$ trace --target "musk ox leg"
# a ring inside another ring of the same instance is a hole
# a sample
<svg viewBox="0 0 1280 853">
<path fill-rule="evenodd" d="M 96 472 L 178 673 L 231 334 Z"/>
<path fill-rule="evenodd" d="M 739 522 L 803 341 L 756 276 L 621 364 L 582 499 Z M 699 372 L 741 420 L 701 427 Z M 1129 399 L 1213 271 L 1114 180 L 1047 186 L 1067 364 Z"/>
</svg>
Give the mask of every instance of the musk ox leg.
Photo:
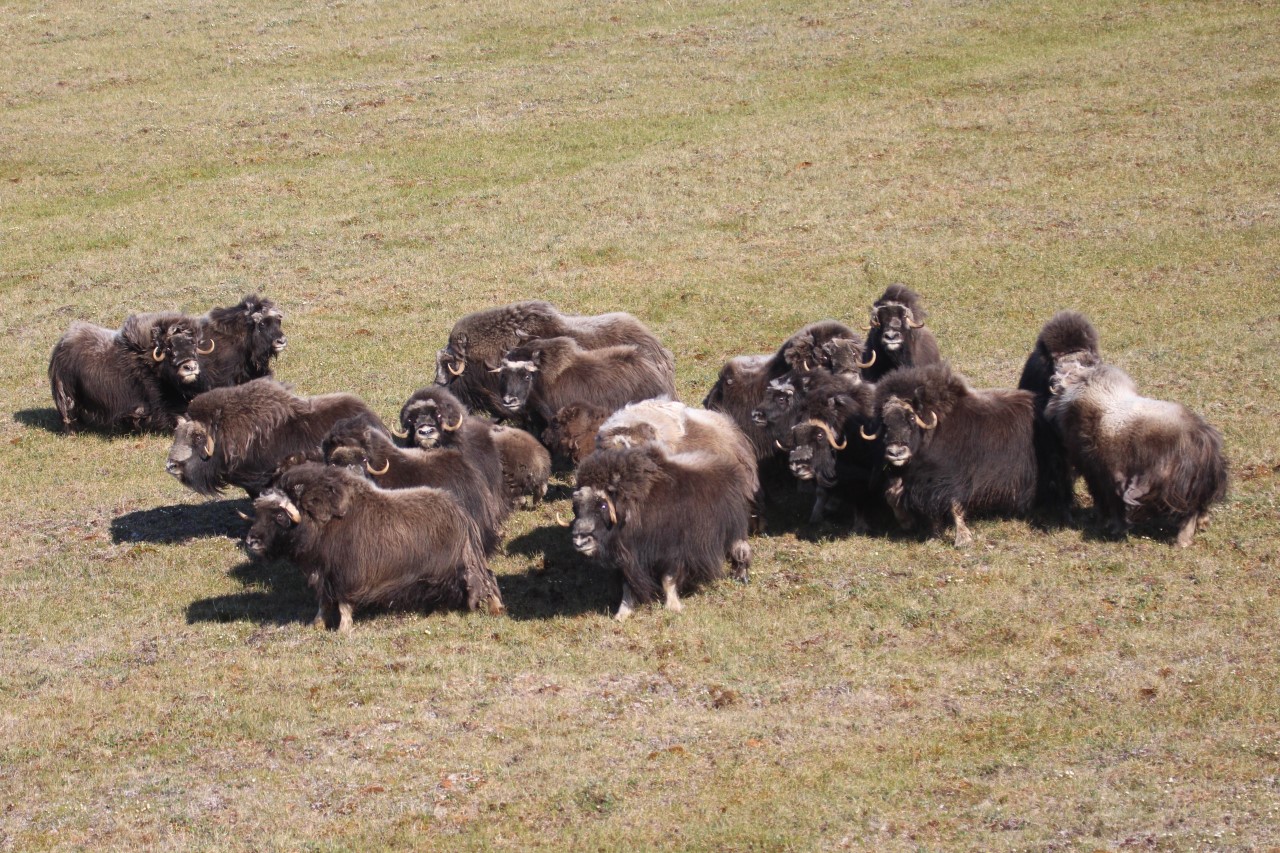
<svg viewBox="0 0 1280 853">
<path fill-rule="evenodd" d="M 665 594 L 665 605 L 666 609 L 676 612 L 682 612 L 683 606 L 678 597 L 678 589 L 675 576 L 671 574 L 664 574 L 662 578 L 662 584 Z"/>
<path fill-rule="evenodd" d="M 965 523 L 963 506 L 957 501 L 952 501 L 951 510 L 955 527 L 955 534 L 954 543 L 957 548 L 967 547 L 972 544 L 973 540 L 972 533 Z"/>
<path fill-rule="evenodd" d="M 809 524 L 820 524 L 824 519 L 828 501 L 827 490 L 819 485 L 816 490 L 815 498 L 809 519 Z"/>
<path fill-rule="evenodd" d="M 752 558 L 752 552 L 750 544 L 745 540 L 739 540 L 732 545 L 729 552 L 729 559 L 732 571 L 732 576 L 735 581 L 744 584 L 748 583 L 750 579 L 749 571 Z"/>
<path fill-rule="evenodd" d="M 905 486 L 901 477 L 891 479 L 884 492 L 885 500 L 889 505 L 900 527 L 904 530 L 911 530 L 915 525 L 915 516 L 903 505 Z"/>
<path fill-rule="evenodd" d="M 1199 516 L 1193 514 L 1184 521 L 1179 530 L 1176 541 L 1177 546 L 1184 548 L 1191 546 L 1198 528 Z"/>
<path fill-rule="evenodd" d="M 468 610 L 475 611 L 483 608 L 491 615 L 500 615 L 506 612 L 495 576 L 487 565 L 474 565 L 468 567 L 464 581 L 467 589 L 468 597 Z"/>
<path fill-rule="evenodd" d="M 633 592 L 629 583 L 624 581 L 622 591 L 622 598 L 617 611 L 614 615 L 614 619 L 619 622 L 624 621 L 634 613 L 635 604 Z"/>
<path fill-rule="evenodd" d="M 353 606 L 350 602 L 340 601 L 338 607 L 340 618 L 338 629 L 342 634 L 350 634 L 353 630 Z"/>
</svg>

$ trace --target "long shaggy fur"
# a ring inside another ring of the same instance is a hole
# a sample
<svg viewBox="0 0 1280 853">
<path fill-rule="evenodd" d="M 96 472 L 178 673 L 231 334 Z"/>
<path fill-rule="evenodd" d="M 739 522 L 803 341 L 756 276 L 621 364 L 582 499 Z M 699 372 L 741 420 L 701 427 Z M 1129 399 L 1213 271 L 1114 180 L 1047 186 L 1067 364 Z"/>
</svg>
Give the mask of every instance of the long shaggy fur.
<svg viewBox="0 0 1280 853">
<path fill-rule="evenodd" d="M 337 421 L 354 416 L 364 416 L 384 431 L 381 420 L 358 398 L 345 392 L 300 398 L 274 380 L 262 378 L 237 386 L 212 390 L 197 397 L 187 411 L 187 419 L 177 426 L 166 469 L 199 494 L 215 495 L 229 486 L 242 487 L 253 498 L 266 488 L 280 463 L 294 454 L 318 453 L 326 435 Z"/>
<path fill-rule="evenodd" d="M 197 351 L 199 332 L 194 319 L 172 311 L 130 315 L 118 332 L 76 321 L 59 340 L 52 351 L 48 372 L 53 399 L 68 433 L 82 426 L 108 431 L 147 431 L 166 432 L 172 430 L 193 396 L 202 389 Z"/>
<path fill-rule="evenodd" d="M 1097 510 L 1112 534 L 1124 534 L 1133 523 L 1144 520 L 1171 524 L 1179 529 L 1178 545 L 1188 546 L 1213 503 L 1224 499 L 1229 482 L 1220 432 L 1182 404 L 1141 397 L 1133 380 L 1119 368 L 1108 364 L 1082 364 L 1070 361 L 1060 365 L 1054 379 L 1056 394 L 1047 405 L 1045 415 L 1062 436 L 1069 461 L 1082 473 Z"/>
<path fill-rule="evenodd" d="M 901 367 L 922 366 L 941 362 L 941 355 L 935 338 L 930 330 L 923 326 L 916 328 L 912 324 L 924 324 L 927 314 L 919 295 L 903 284 L 891 284 L 873 305 L 870 324 L 863 354 L 863 363 L 873 362 L 861 372 L 867 381 L 875 382 L 891 371 Z"/>
<path fill-rule="evenodd" d="M 716 382 L 703 400 L 703 408 L 724 413 L 730 417 L 750 443 L 759 463 L 776 456 L 776 449 L 768 432 L 753 421 L 752 414 L 763 398 L 772 373 L 776 368 L 774 354 L 738 355 L 728 360 L 722 368 Z"/>
<path fill-rule="evenodd" d="M 500 612 L 504 609 L 496 580 L 484 557 L 477 528 L 453 498 L 443 490 L 425 487 L 385 491 L 344 469 L 309 462 L 282 472 L 275 490 L 255 502 L 258 517 L 249 539 L 265 535 L 260 527 L 279 526 L 284 500 L 291 504 L 301 519 L 293 523 L 286 537 L 270 534 L 275 548 L 284 548 L 289 559 L 297 564 L 316 593 L 322 614 L 336 609 L 375 606 L 414 609 L 454 608 Z"/>
<path fill-rule="evenodd" d="M 1033 437 L 1033 400 L 1030 392 L 1014 390 L 974 390 L 945 364 L 901 369 L 885 377 L 876 387 L 876 414 L 884 429 L 885 462 L 892 463 L 895 449 L 905 447 L 910 453 L 904 466 L 886 465 L 886 476 L 893 480 L 887 498 L 901 520 L 920 517 L 941 528 L 959 506 L 963 516 L 974 514 L 1024 515 L 1035 499 L 1038 472 Z M 915 422 L 916 415 L 927 424 L 937 423 L 931 430 Z"/>
<path fill-rule="evenodd" d="M 562 460 L 574 468 L 584 458 L 596 449 L 595 440 L 599 427 L 610 417 L 611 412 L 601 407 L 588 404 L 571 404 L 562 408 L 553 416 L 542 434 L 542 442 L 557 460 Z"/>
<path fill-rule="evenodd" d="M 440 446 L 428 450 L 398 448 L 378 425 L 359 415 L 337 422 L 323 441 L 324 460 L 333 465 L 349 467 L 385 490 L 427 486 L 442 489 L 452 494 L 466 512 L 478 525 L 485 554 L 494 554 L 500 541 L 502 525 L 510 511 L 510 503 L 500 476 L 496 453 L 490 442 L 487 452 L 488 459 L 481 460 L 462 445 Z"/>
<path fill-rule="evenodd" d="M 583 461 L 578 470 L 573 531 L 575 548 L 620 569 L 639 603 L 659 597 L 662 576 L 670 574 L 681 592 L 723 576 L 726 557 L 733 563 L 734 574 L 745 579 L 751 552 L 747 543 L 748 489 L 742 467 L 733 460 L 702 452 L 669 455 L 652 442 L 641 447 L 598 451 Z M 616 523 L 610 520 L 604 500 L 606 496 L 615 509 Z"/>
<path fill-rule="evenodd" d="M 204 349 L 212 348 L 212 352 L 200 356 L 205 389 L 243 384 L 254 379 L 273 376 L 272 362 L 285 348 L 287 340 L 282 328 L 283 315 L 270 299 L 254 294 L 248 294 L 236 305 L 211 309 L 200 321 L 201 333 L 206 342 Z"/>
<path fill-rule="evenodd" d="M 790 447 L 788 462 L 793 475 L 802 480 L 813 480 L 817 488 L 810 523 L 822 521 L 833 496 L 839 495 L 849 500 L 855 529 L 864 530 L 868 527 L 867 515 L 881 506 L 878 472 L 881 448 L 877 441 L 864 439 L 864 434 L 870 434 L 875 417 L 875 391 L 872 385 L 862 382 L 850 383 L 846 377 L 828 374 L 811 378 L 806 392 L 789 418 L 785 445 Z"/>
<path fill-rule="evenodd" d="M 450 333 L 448 344 L 437 356 L 436 383 L 447 386 L 472 409 L 486 411 L 496 416 L 506 415 L 500 401 L 500 379 L 491 370 L 498 367 L 509 350 L 535 338 L 570 337 L 589 350 L 629 344 L 636 346 L 670 381 L 674 381 L 674 357 L 642 322 L 630 314 L 620 312 L 591 316 L 564 315 L 546 301 L 525 301 L 468 314 L 456 322 Z"/>
</svg>

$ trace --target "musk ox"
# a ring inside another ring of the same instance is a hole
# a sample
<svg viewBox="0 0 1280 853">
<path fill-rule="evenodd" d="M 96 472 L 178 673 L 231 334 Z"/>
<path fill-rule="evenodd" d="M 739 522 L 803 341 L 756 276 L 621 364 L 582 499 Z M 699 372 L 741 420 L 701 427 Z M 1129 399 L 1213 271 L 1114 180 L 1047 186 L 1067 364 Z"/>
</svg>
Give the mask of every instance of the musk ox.
<svg viewBox="0 0 1280 853">
<path fill-rule="evenodd" d="M 546 301 L 525 301 L 468 314 L 456 322 L 450 333 L 448 343 L 437 355 L 436 383 L 447 386 L 472 409 L 485 411 L 500 417 L 506 414 L 501 404 L 499 375 L 492 372 L 510 349 L 536 338 L 571 337 L 584 349 L 598 349 L 621 345 L 634 345 L 670 382 L 674 382 L 674 357 L 636 317 L 622 312 L 591 316 L 564 315 Z"/>
<path fill-rule="evenodd" d="M 383 429 L 380 419 L 358 398 L 345 392 L 300 398 L 275 380 L 264 378 L 233 387 L 214 389 L 196 397 L 177 427 L 165 470 L 201 495 L 215 495 L 229 486 L 243 487 L 252 499 L 267 487 L 281 462 L 294 454 L 318 453 L 324 438 L 337 421 L 361 414 Z"/>
<path fill-rule="evenodd" d="M 572 538 L 574 548 L 582 554 L 622 571 L 624 582 L 622 600 L 614 618 L 622 621 L 632 613 L 636 604 L 655 600 L 662 591 L 667 609 L 682 610 L 679 595 L 701 583 L 723 576 L 726 556 L 736 578 L 746 582 L 752 551 L 746 539 L 749 507 L 743 469 L 733 460 L 702 452 L 668 455 L 659 444 L 649 443 L 639 447 L 597 451 L 584 459 L 577 471 Z"/>
<path fill-rule="evenodd" d="M 506 414 L 532 416 L 540 421 L 543 429 L 563 406 L 585 403 L 613 411 L 630 402 L 665 396 L 675 397 L 673 377 L 664 364 L 653 362 L 639 346 L 628 344 L 587 350 L 571 337 L 552 337 L 533 340 L 507 351 L 499 368 L 501 405 Z"/>
<path fill-rule="evenodd" d="M 1085 316 L 1075 311 L 1060 311 L 1044 325 L 1031 352 L 1026 361 L 1017 387 L 1035 394 L 1036 428 L 1035 440 L 1040 471 L 1040 482 L 1037 502 L 1051 518 L 1065 521 L 1074 502 L 1074 477 L 1061 436 L 1045 417 L 1045 409 L 1051 398 L 1050 386 L 1057 365 L 1071 360 L 1083 365 L 1101 364 L 1097 332 Z"/>
<path fill-rule="evenodd" d="M 862 374 L 865 380 L 874 382 L 892 370 L 901 367 L 922 366 L 941 362 L 941 357 L 936 340 L 931 332 L 925 327 L 926 313 L 919 296 L 901 283 L 889 286 L 872 307 L 864 351 Z"/>
<path fill-rule="evenodd" d="M 1190 547 L 1198 528 L 1205 522 L 1211 504 L 1224 499 L 1229 481 L 1220 432 L 1182 404 L 1141 397 L 1133 380 L 1122 369 L 1108 364 L 1070 358 L 1058 364 L 1051 385 L 1053 396 L 1046 406 L 1046 416 L 1063 438 L 1069 462 L 1082 474 L 1095 505 L 1109 533 L 1123 536 L 1134 522 L 1147 521 L 1171 525 L 1177 529 L 1176 545 Z"/>
<path fill-rule="evenodd" d="M 471 460 L 489 477 L 493 476 L 492 458 L 496 458 L 509 503 L 515 505 L 528 496 L 535 505 L 545 494 L 550 474 L 550 455 L 533 436 L 520 430 L 498 426 L 486 419 L 470 415 L 460 400 L 444 387 L 430 386 L 414 393 L 401 409 L 399 438 L 425 450 L 439 448 L 456 449 Z"/>
<path fill-rule="evenodd" d="M 788 426 L 789 435 L 778 445 L 787 447 L 790 471 L 799 480 L 813 482 L 817 488 L 809 523 L 821 522 L 837 496 L 847 499 L 850 504 L 854 529 L 862 533 L 869 528 L 865 515 L 882 503 L 875 487 L 880 459 L 880 446 L 867 431 L 875 416 L 875 390 L 870 384 L 843 385 L 841 378 L 827 375 L 827 382 L 815 386 L 794 412 L 794 422 Z"/>
<path fill-rule="evenodd" d="M 359 415 L 336 422 L 323 441 L 322 450 L 324 459 L 331 465 L 347 467 L 367 477 L 381 488 L 396 489 L 426 486 L 447 490 L 477 524 L 485 554 L 494 554 L 500 541 L 502 525 L 510 511 L 510 503 L 502 482 L 495 452 L 490 443 L 485 459 L 459 445 L 422 450 L 417 448 L 403 449 L 397 447 L 377 422 Z"/>
<path fill-rule="evenodd" d="M 1030 392 L 1018 390 L 974 390 L 945 363 L 897 370 L 877 383 L 876 414 L 882 430 L 883 452 L 888 482 L 884 495 L 901 525 L 909 529 L 918 518 L 930 522 L 936 532 L 950 519 L 955 523 L 955 545 L 962 548 L 973 541 L 965 519 L 973 514 L 1024 515 L 1031 507 L 1036 496 L 1037 470 L 1033 434 L 1033 398 Z"/>
<path fill-rule="evenodd" d="M 197 320 L 172 311 L 130 315 L 118 332 L 82 322 L 74 322 L 53 348 L 48 371 L 53 398 L 67 433 L 73 433 L 81 425 L 108 431 L 171 431 L 193 397 L 203 389 L 199 359 L 201 344 Z"/>
<path fill-rule="evenodd" d="M 245 296 L 237 305 L 212 309 L 200 319 L 201 332 L 209 352 L 201 352 L 201 364 L 204 378 L 202 384 L 207 389 L 242 384 L 254 379 L 273 376 L 272 361 L 286 348 L 287 340 L 282 328 L 283 315 L 271 300 L 255 294 Z"/>
<path fill-rule="evenodd" d="M 326 625 L 337 610 L 339 631 L 351 632 L 355 607 L 379 606 L 412 609 L 447 608 L 488 609 L 493 615 L 504 611 L 498 584 L 484 557 L 478 530 L 452 496 L 440 489 L 424 487 L 385 491 L 343 468 L 307 462 L 283 471 L 274 487 L 255 500 L 255 521 L 246 539 L 246 549 L 255 554 L 282 553 L 299 567 L 318 598 L 317 625 Z"/>
<path fill-rule="evenodd" d="M 596 449 L 595 440 L 599 428 L 612 413 L 599 406 L 578 403 L 562 407 L 551 419 L 541 437 L 542 442 L 556 459 L 565 461 L 571 467 L 575 467 L 584 458 Z"/>
</svg>

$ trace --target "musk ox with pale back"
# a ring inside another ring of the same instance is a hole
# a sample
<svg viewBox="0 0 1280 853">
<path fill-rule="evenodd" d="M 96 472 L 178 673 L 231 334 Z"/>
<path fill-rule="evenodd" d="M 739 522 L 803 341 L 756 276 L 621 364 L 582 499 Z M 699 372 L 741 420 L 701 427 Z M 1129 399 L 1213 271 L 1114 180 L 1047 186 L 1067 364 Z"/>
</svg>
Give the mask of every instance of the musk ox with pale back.
<svg viewBox="0 0 1280 853">
<path fill-rule="evenodd" d="M 73 433 L 83 426 L 110 432 L 171 431 L 193 397 L 202 390 L 200 358 L 201 339 L 197 320 L 174 311 L 129 315 L 118 332 L 76 320 L 53 347 L 48 370 L 52 396 L 66 432 Z"/>
<path fill-rule="evenodd" d="M 272 489 L 255 499 L 255 521 L 246 538 L 246 549 L 255 554 L 279 553 L 296 564 L 317 596 L 318 610 L 315 620 L 318 625 L 332 624 L 336 613 L 339 631 L 350 633 L 355 609 L 372 606 L 402 609 L 484 609 L 495 615 L 505 610 L 497 582 L 485 559 L 477 527 L 448 492 L 430 487 L 383 490 L 345 468 L 306 462 L 283 471 Z"/>
<path fill-rule="evenodd" d="M 1088 358 L 1068 358 L 1057 363 L 1045 415 L 1062 437 L 1069 463 L 1081 473 L 1108 534 L 1124 536 L 1133 524 L 1144 520 L 1175 527 L 1177 546 L 1190 547 L 1198 530 L 1206 521 L 1210 506 L 1226 497 L 1228 474 L 1219 431 L 1182 404 L 1142 397 L 1132 379 L 1120 368 Z"/>
</svg>

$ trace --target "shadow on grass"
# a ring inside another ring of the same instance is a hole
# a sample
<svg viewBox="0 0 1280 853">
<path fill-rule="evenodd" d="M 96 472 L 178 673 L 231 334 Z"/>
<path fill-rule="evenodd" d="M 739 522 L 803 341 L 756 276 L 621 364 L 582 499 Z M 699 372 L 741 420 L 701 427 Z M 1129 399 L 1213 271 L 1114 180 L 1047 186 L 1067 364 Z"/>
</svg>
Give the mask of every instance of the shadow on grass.
<svg viewBox="0 0 1280 853">
<path fill-rule="evenodd" d="M 225 499 L 201 504 L 182 504 L 135 511 L 117 517 L 111 521 L 111 536 L 114 543 L 143 542 L 162 544 L 180 543 L 199 538 L 225 537 L 240 540 L 247 532 L 251 523 L 237 516 L 236 511 L 252 514 L 252 504 L 246 499 Z"/>
<path fill-rule="evenodd" d="M 232 569 L 229 575 L 252 589 L 239 593 L 202 599 L 191 603 L 187 609 L 187 623 L 249 621 L 261 624 L 278 626 L 309 622 L 316 612 L 315 596 L 296 567 L 285 560 L 247 560 Z"/>
<path fill-rule="evenodd" d="M 63 426 L 60 414 L 55 408 L 22 409 L 13 413 L 14 421 L 27 427 L 41 429 L 56 434 L 63 434 Z"/>
<path fill-rule="evenodd" d="M 559 616 L 575 616 L 590 613 L 611 613 L 621 596 L 621 574 L 594 563 L 573 550 L 567 528 L 550 525 L 535 529 L 506 543 L 506 551 L 509 555 L 530 558 L 531 564 L 524 574 L 498 576 L 499 586 L 510 617 L 517 620 L 549 619 Z"/>
</svg>

